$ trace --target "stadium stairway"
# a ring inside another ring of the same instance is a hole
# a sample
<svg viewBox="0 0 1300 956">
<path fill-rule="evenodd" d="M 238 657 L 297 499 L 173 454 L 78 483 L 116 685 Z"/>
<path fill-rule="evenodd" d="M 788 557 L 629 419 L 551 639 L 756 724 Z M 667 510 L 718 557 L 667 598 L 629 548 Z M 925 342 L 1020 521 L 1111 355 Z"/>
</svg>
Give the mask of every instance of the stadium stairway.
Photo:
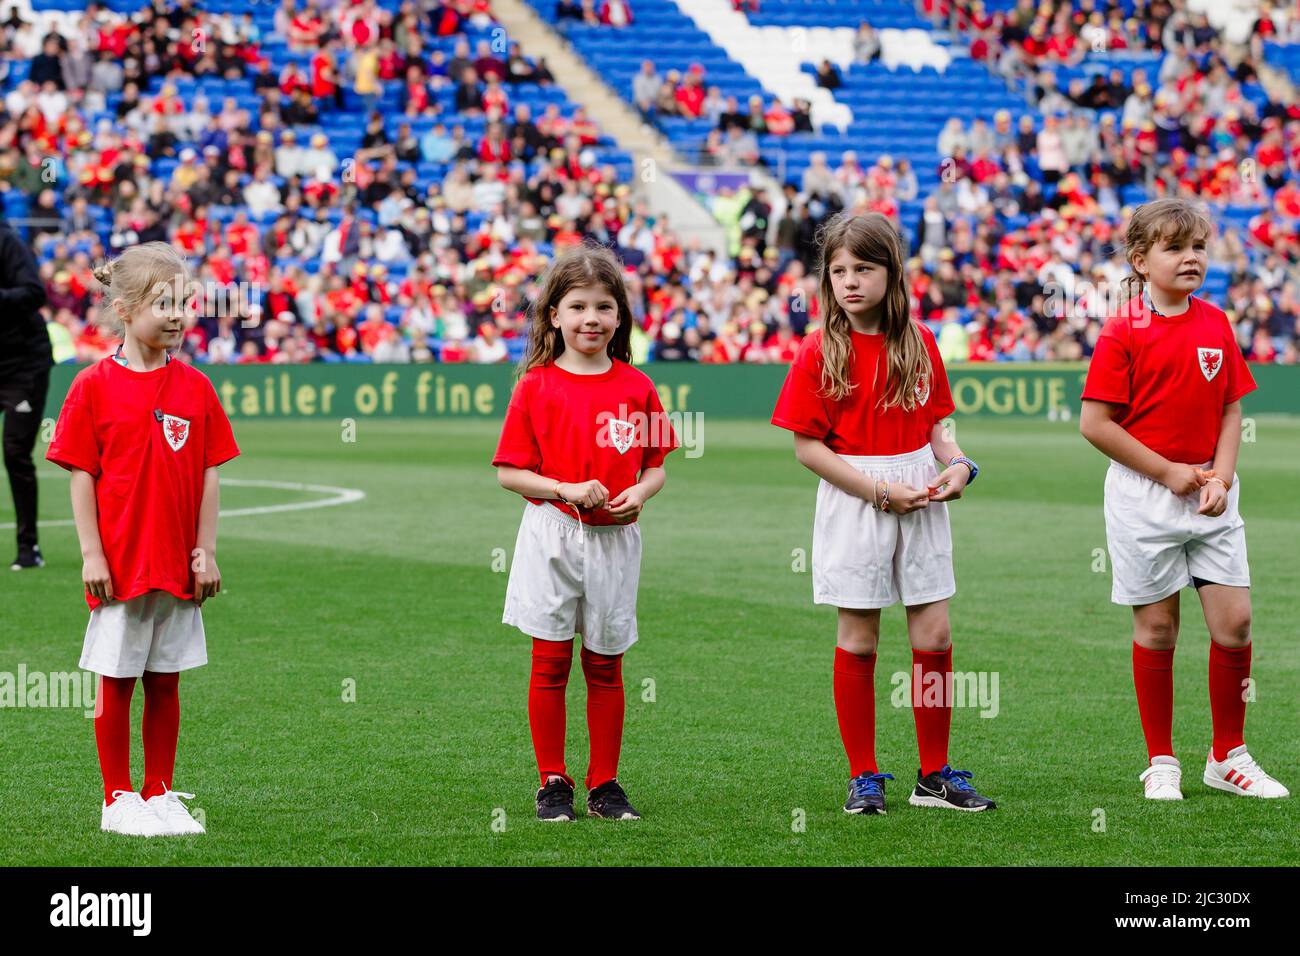
<svg viewBox="0 0 1300 956">
<path fill-rule="evenodd" d="M 557 83 L 574 102 L 582 105 L 604 134 L 615 138 L 622 148 L 634 155 L 634 187 L 644 194 L 652 213 L 667 214 L 679 236 L 697 239 L 702 246 L 720 251 L 725 248 L 725 234 L 715 218 L 671 176 L 671 171 L 685 165 L 682 158 L 665 138 L 642 120 L 636 112 L 564 39 L 521 0 L 493 0 L 493 15 L 533 59 L 544 58 Z"/>
<path fill-rule="evenodd" d="M 1265 56 L 1264 62 L 1257 64 L 1260 80 L 1274 97 L 1285 102 L 1296 102 L 1300 94 L 1300 44 L 1287 44 L 1270 41 L 1263 44 Z"/>
</svg>

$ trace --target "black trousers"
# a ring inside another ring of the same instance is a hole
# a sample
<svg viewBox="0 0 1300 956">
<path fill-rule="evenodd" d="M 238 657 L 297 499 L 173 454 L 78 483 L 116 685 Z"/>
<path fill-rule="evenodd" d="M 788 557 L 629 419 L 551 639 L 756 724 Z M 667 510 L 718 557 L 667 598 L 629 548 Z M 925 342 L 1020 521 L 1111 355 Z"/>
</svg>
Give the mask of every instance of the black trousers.
<svg viewBox="0 0 1300 956">
<path fill-rule="evenodd" d="M 37 546 L 37 476 L 32 454 L 44 415 L 50 373 L 48 367 L 40 370 L 25 370 L 21 373 L 6 376 L 0 382 L 0 412 L 3 416 L 3 455 L 13 498 L 16 515 L 17 541 L 19 552 Z"/>
</svg>

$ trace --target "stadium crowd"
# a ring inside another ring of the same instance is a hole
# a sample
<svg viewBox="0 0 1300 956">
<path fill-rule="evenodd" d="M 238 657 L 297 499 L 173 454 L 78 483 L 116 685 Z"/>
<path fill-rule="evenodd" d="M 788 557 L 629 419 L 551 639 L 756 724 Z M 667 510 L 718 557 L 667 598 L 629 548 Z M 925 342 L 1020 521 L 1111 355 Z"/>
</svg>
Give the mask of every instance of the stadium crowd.
<svg viewBox="0 0 1300 956">
<path fill-rule="evenodd" d="M 918 316 L 937 330 L 946 361 L 1069 359 L 1089 356 L 1104 314 L 1096 305 L 1125 269 L 1114 248 L 1124 226 L 1126 187 L 1195 194 L 1220 207 L 1263 206 L 1243 227 L 1221 230 L 1212 257 L 1231 266 L 1226 302 L 1251 360 L 1295 362 L 1300 302 L 1292 272 L 1300 250 L 1300 112 L 1258 95 L 1251 55 L 1229 64 L 1221 43 L 1197 22 L 1171 26 L 1167 2 L 1140 3 L 1115 38 L 1166 55 L 1157 73 L 1114 71 L 1103 81 L 1057 89 L 1053 69 L 1093 44 L 1087 29 L 1117 19 L 1106 3 L 1021 3 L 1011 14 L 985 14 L 980 3 L 962 4 L 974 54 L 1029 77 L 1042 126 L 1000 114 L 990 122 L 950 123 L 940 135 L 941 181 L 917 222 L 899 222 L 899 204 L 917 196 L 917 178 L 904 160 L 817 156 L 803 176 L 772 197 L 760 190 L 721 191 L 713 209 L 730 236 L 725 258 L 680 241 L 665 218 L 652 216 L 600 154 L 600 132 L 579 108 L 566 115 L 553 103 L 536 116 L 512 95 L 518 84 L 551 84 L 547 65 L 481 39 L 495 24 L 487 0 L 431 0 L 390 11 L 371 1 L 319 3 L 283 0 L 273 33 L 308 59 L 274 71 L 252 17 L 202 11 L 194 0 L 155 0 L 128 17 L 89 3 L 73 31 L 41 36 L 13 10 L 0 25 L 0 70 L 29 60 L 25 77 L 7 79 L 0 123 L 0 200 L 23 213 L 47 289 L 47 315 L 58 361 L 92 361 L 116 346 L 98 320 L 92 262 L 137 241 L 170 240 L 192 257 L 201 289 L 253 283 L 263 294 L 222 310 L 203 302 L 182 347 L 189 360 L 211 362 L 399 361 L 506 362 L 523 334 L 532 282 L 549 254 L 586 239 L 613 245 L 627 264 L 637 360 L 788 363 L 819 314 L 814 251 L 819 223 L 841 209 L 884 212 L 910 239 L 907 274 Z M 773 131 L 772 106 L 738 103 L 691 68 L 661 80 L 649 61 L 633 101 L 647 115 L 689 109 L 716 120 L 702 158 L 728 164 L 753 162 L 755 130 Z M 356 154 L 341 156 L 319 132 L 302 144 L 294 128 L 350 106 L 366 133 Z M 260 99 L 256 110 L 183 93 L 189 80 L 248 78 Z M 576 14 L 616 30 L 634 16 L 631 3 L 583 1 Z M 448 163 L 446 176 L 421 188 L 412 163 Z M 859 30 L 861 63 L 877 57 L 880 43 L 867 23 Z M 396 88 L 401 105 L 396 136 L 385 122 L 385 92 Z M 119 92 L 112 120 L 89 121 Z M 799 103 L 779 121 L 804 130 Z M 468 117 L 485 119 L 482 137 L 466 135 Z M 431 38 L 456 38 L 449 56 Z M 169 160 L 166 176 L 149 175 L 159 159 Z"/>
</svg>

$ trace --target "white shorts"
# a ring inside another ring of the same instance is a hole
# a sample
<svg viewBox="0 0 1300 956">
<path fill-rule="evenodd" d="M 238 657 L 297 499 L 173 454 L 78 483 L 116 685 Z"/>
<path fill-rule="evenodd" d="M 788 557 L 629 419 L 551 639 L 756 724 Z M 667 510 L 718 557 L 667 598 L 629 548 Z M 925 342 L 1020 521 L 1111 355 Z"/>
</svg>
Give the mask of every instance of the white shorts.
<svg viewBox="0 0 1300 956">
<path fill-rule="evenodd" d="M 166 591 L 152 590 L 125 601 L 114 601 L 91 610 L 80 662 L 81 669 L 112 677 L 140 677 L 146 671 L 172 673 L 205 665 L 207 661 L 205 634 L 200 608 L 190 600 L 179 599 Z"/>
<path fill-rule="evenodd" d="M 900 601 L 908 607 L 949 598 L 955 593 L 950 526 L 946 502 L 932 502 L 924 508 L 905 515 L 877 512 L 867 500 L 846 493 L 823 479 L 818 488 L 814 523 L 812 559 L 814 603 L 847 608 L 868 609 L 888 607 Z M 902 482 L 923 490 L 939 477 L 932 449 L 927 445 L 913 452 L 894 456 L 839 456 L 860 471 L 889 482 Z"/>
<path fill-rule="evenodd" d="M 1113 461 L 1105 478 L 1104 509 L 1108 548 L 1112 565 L 1112 602 L 1133 606 L 1158 602 L 1193 583 L 1192 578 L 1227 586 L 1250 587 L 1244 524 L 1238 509 L 1240 483 L 1234 475 L 1225 512 L 1219 518 L 1198 515 L 1199 492 L 1180 497 L 1158 482 Z"/>
<path fill-rule="evenodd" d="M 502 621 L 533 637 L 553 641 L 572 640 L 576 632 L 582 635 L 584 647 L 603 655 L 621 654 L 637 641 L 636 605 L 642 547 L 639 524 L 596 526 L 581 524 L 576 517 L 560 512 L 554 505 L 527 503 L 525 507 L 513 553 Z"/>
</svg>

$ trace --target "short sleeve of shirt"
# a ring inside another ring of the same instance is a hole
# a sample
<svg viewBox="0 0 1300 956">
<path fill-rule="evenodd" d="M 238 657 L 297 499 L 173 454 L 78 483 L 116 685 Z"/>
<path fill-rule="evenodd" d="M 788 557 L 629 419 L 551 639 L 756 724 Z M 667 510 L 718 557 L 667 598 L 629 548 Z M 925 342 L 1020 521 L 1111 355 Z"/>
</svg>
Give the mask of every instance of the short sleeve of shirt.
<svg viewBox="0 0 1300 956">
<path fill-rule="evenodd" d="M 541 451 L 531 424 L 530 401 L 533 392 L 530 380 L 526 378 L 518 383 L 508 405 L 498 446 L 492 461 L 493 466 L 509 466 L 535 472 L 541 464 Z"/>
<path fill-rule="evenodd" d="M 205 419 L 205 435 L 204 468 L 218 466 L 238 456 L 240 452 L 234 438 L 231 424 L 210 381 L 207 383 L 207 405 Z"/>
<path fill-rule="evenodd" d="M 642 458 L 641 470 L 662 466 L 668 453 L 681 446 L 675 431 L 665 413 L 657 389 L 651 385 L 645 402 L 652 433 Z M 654 426 L 659 422 L 666 423 L 662 426 Z"/>
<path fill-rule="evenodd" d="M 98 439 L 95 432 L 93 404 L 90 389 L 86 386 L 84 376 L 80 376 L 72 383 L 64 400 L 46 458 L 68 470 L 79 469 L 98 477 L 101 471 Z"/>
<path fill-rule="evenodd" d="M 1112 319 L 1103 330 L 1097 341 L 1088 371 L 1082 396 L 1083 400 L 1095 400 L 1124 405 L 1130 402 L 1130 368 L 1131 358 L 1123 337 L 1121 319 Z"/>
<path fill-rule="evenodd" d="M 933 335 L 926 329 L 923 333 L 930 356 L 933 374 L 932 396 L 930 405 L 935 423 L 940 421 L 955 412 L 955 405 L 951 394 L 950 385 L 944 364 L 936 342 Z"/>
<path fill-rule="evenodd" d="M 1229 333 L 1229 347 L 1224 350 L 1228 356 L 1225 372 L 1228 378 L 1224 402 L 1225 406 L 1239 400 L 1247 394 L 1257 389 L 1257 385 L 1240 349 L 1236 344 L 1234 336 Z"/>
<path fill-rule="evenodd" d="M 815 438 L 824 439 L 832 429 L 827 400 L 820 393 L 821 384 L 815 356 L 819 349 L 820 336 L 809 336 L 804 341 L 789 370 L 776 404 L 771 421 L 773 425 Z"/>
</svg>

